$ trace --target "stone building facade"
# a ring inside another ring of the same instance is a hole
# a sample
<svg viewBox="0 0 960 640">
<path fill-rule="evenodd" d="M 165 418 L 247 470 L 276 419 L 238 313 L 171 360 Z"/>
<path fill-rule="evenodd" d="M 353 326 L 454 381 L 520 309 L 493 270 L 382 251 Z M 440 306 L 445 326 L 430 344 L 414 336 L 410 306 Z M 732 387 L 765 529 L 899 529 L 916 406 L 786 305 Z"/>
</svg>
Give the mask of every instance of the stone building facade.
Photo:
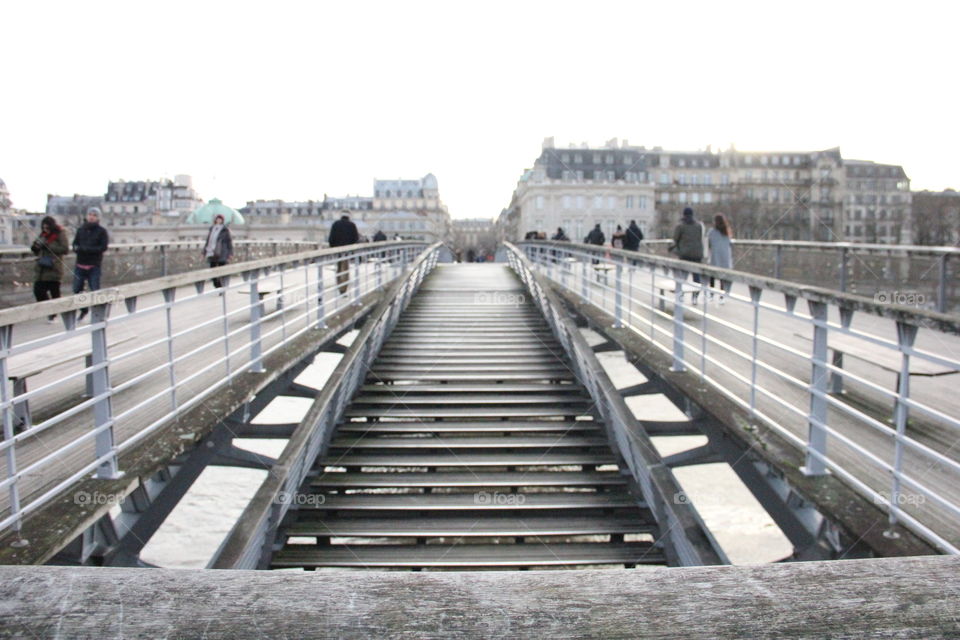
<svg viewBox="0 0 960 640">
<path fill-rule="evenodd" d="M 685 207 L 693 207 L 699 219 L 708 221 L 717 213 L 725 213 L 731 220 L 738 238 L 895 243 L 910 242 L 910 182 L 901 166 L 843 159 L 839 149 L 812 151 L 741 151 L 733 148 L 723 151 L 675 151 L 618 144 L 616 138 L 597 148 L 580 145 L 558 150 L 549 137 L 532 169 L 524 171 L 508 205 L 496 223 L 501 238 L 520 239 L 529 231 L 544 231 L 549 236 L 561 225 L 571 239 L 580 240 L 598 222 L 609 239 L 614 228 L 635 219 L 648 238 L 668 237 Z"/>
</svg>

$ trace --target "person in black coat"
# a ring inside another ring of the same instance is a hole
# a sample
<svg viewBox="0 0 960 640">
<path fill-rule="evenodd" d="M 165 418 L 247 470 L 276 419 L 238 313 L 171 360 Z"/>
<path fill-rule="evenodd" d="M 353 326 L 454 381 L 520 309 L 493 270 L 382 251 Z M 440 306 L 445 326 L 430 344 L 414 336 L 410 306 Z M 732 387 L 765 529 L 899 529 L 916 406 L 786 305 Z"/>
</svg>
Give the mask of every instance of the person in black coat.
<svg viewBox="0 0 960 640">
<path fill-rule="evenodd" d="M 86 282 L 91 292 L 100 289 L 102 257 L 108 247 L 109 239 L 107 231 L 99 224 L 100 208 L 92 207 L 88 210 L 86 221 L 77 231 L 72 244 L 74 250 L 77 255 L 74 270 L 73 293 L 77 294 L 82 291 Z M 83 319 L 89 310 L 84 307 L 80 312 L 79 319 Z"/>
<path fill-rule="evenodd" d="M 605 243 L 605 236 L 601 230 L 601 226 L 598 222 L 585 238 L 585 243 L 601 246 Z"/>
<path fill-rule="evenodd" d="M 382 230 L 377 230 L 377 231 L 373 237 L 373 242 L 379 242 L 386 241 L 386 236 L 383 232 Z"/>
<path fill-rule="evenodd" d="M 637 251 L 644 237 L 642 231 L 636 223 L 635 221 L 631 221 L 626 231 L 623 248 L 626 250 Z"/>
<path fill-rule="evenodd" d="M 359 242 L 359 233 L 357 227 L 350 219 L 347 211 L 343 211 L 340 219 L 333 223 L 328 239 L 328 243 L 331 248 L 335 247 L 346 246 Z M 337 262 L 337 281 L 341 296 L 347 293 L 349 277 L 349 259 L 342 259 Z"/>
<path fill-rule="evenodd" d="M 214 219 L 213 225 L 209 228 L 207 238 L 202 251 L 204 257 L 212 269 L 226 264 L 233 255 L 232 237 L 229 230 L 225 224 L 225 219 L 223 215 L 217 214 Z M 221 288 L 223 283 L 220 278 L 214 278 L 213 283 L 216 288 Z"/>
</svg>

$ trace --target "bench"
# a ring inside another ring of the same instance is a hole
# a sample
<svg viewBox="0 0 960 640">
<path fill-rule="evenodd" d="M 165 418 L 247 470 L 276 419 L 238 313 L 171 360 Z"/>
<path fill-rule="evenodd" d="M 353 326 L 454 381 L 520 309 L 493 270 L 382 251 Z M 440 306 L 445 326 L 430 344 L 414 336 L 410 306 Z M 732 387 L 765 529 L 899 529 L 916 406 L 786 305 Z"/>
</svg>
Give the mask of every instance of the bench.
<svg viewBox="0 0 960 640">
<path fill-rule="evenodd" d="M 283 300 L 282 289 L 278 281 L 265 280 L 257 282 L 257 292 L 260 304 L 260 312 L 262 317 L 266 315 L 265 305 L 264 300 L 270 296 L 276 296 L 277 300 L 277 304 L 276 311 L 283 310 Z M 251 289 L 247 288 L 241 289 L 237 292 L 249 296 Z"/>
<path fill-rule="evenodd" d="M 60 345 L 10 357 L 7 362 L 8 366 L 7 376 L 12 384 L 14 398 L 27 392 L 27 380 L 31 377 L 78 359 L 83 358 L 85 368 L 92 366 L 92 347 L 88 344 L 85 346 L 69 347 L 65 349 Z M 32 427 L 32 419 L 28 398 L 13 403 L 14 414 L 18 421 L 17 431 Z M 93 396 L 92 377 L 89 372 L 86 377 L 84 398 Z M 129 336 L 108 343 L 108 350 L 126 342 L 134 340 L 136 336 Z"/>
<path fill-rule="evenodd" d="M 899 393 L 902 354 L 898 351 L 878 346 L 844 334 L 831 334 L 828 338 L 828 350 L 833 352 L 831 361 L 833 366 L 842 369 L 844 354 L 851 357 L 896 374 L 898 379 L 894 391 Z M 958 373 L 957 370 L 917 358 L 910 358 L 909 363 L 908 375 L 917 376 L 933 377 Z M 830 394 L 843 394 L 843 375 L 832 371 L 830 378 Z M 796 336 L 811 344 L 813 339 L 796 332 Z"/>
</svg>

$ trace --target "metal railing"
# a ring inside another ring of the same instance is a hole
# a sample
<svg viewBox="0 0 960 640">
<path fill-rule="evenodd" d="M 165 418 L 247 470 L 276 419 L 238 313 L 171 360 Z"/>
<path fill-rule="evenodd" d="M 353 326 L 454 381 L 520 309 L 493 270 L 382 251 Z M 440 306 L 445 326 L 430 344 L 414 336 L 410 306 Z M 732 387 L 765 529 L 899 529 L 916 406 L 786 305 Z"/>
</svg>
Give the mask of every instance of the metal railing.
<svg viewBox="0 0 960 640">
<path fill-rule="evenodd" d="M 383 344 L 424 279 L 437 264 L 441 244 L 435 243 L 417 257 L 403 278 L 394 283 L 382 302 L 372 313 L 294 433 L 280 458 L 210 563 L 210 568 L 233 569 L 268 568 L 276 531 L 293 502 L 289 497 L 296 495 L 315 461 L 327 445 L 336 425 L 367 375 Z"/>
<path fill-rule="evenodd" d="M 422 243 L 392 242 L 311 251 L 182 274 L 0 311 L 0 407 L 4 439 L 0 444 L 0 459 L 5 462 L 0 488 L 4 495 L 0 528 L 19 530 L 23 516 L 41 507 L 88 473 L 104 478 L 119 477 L 119 456 L 226 387 L 241 374 L 264 372 L 264 359 L 308 331 L 325 328 L 327 318 L 401 276 L 427 245 Z M 65 373 L 44 370 L 44 360 L 61 369 L 70 365 L 61 358 L 71 343 L 77 365 Z M 23 383 L 14 391 L 10 380 L 21 375 L 32 375 L 41 384 L 28 391 Z M 47 405 L 46 415 L 33 424 L 28 404 Z M 43 319 L 59 315 L 66 330 L 48 331 Z M 55 400 L 84 394 L 88 396 L 64 409 Z M 90 324 L 81 326 L 76 315 L 83 309 L 90 309 Z M 213 278 L 222 279 L 223 288 L 205 286 Z M 13 338 L 21 333 L 27 338 L 18 343 Z M 348 267 L 344 274 L 329 267 Z M 276 303 L 276 309 L 268 313 L 266 305 Z"/>
<path fill-rule="evenodd" d="M 559 287 L 611 314 L 617 327 L 628 328 L 671 357 L 674 371 L 691 371 L 805 453 L 807 475 L 834 474 L 888 513 L 892 537 L 894 524 L 902 524 L 944 552 L 960 554 L 960 462 L 956 453 L 960 442 L 960 409 L 945 384 L 936 384 L 936 376 L 960 373 L 960 318 L 823 289 L 641 253 L 604 249 L 581 244 L 528 242 L 520 246 L 541 273 Z M 896 385 L 885 386 L 882 379 L 896 376 Z M 720 280 L 720 286 L 710 288 L 708 279 Z M 703 282 L 687 282 L 693 274 Z M 805 301 L 807 313 L 796 303 Z"/>
<path fill-rule="evenodd" d="M 942 312 L 955 311 L 960 307 L 960 247 L 870 244 L 861 243 L 732 239 L 735 270 L 767 275 L 797 283 L 817 285 L 875 298 L 882 302 L 902 300 L 913 306 L 919 306 Z M 642 249 L 666 257 L 671 241 L 666 239 L 644 241 Z"/>
<path fill-rule="evenodd" d="M 636 422 L 625 402 L 604 372 L 591 348 L 548 287 L 543 286 L 534 272 L 534 267 L 523 253 L 512 244 L 506 243 L 507 258 L 511 267 L 518 274 L 570 360 L 571 370 L 594 400 L 594 407 L 606 430 L 617 443 L 617 447 L 638 483 L 660 529 L 661 541 L 674 553 L 680 566 L 697 566 L 730 563 L 694 509 L 688 504 L 674 499 L 679 492 L 670 472 L 663 467 L 662 461 L 648 440 L 634 435 Z"/>
</svg>

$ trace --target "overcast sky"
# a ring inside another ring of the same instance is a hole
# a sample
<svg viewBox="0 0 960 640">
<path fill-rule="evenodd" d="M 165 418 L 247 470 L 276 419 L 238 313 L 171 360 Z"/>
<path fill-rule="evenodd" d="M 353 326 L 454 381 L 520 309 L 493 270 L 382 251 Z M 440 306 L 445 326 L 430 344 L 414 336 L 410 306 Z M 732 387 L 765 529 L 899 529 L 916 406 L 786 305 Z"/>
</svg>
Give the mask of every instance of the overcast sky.
<svg viewBox="0 0 960 640">
<path fill-rule="evenodd" d="M 598 146 L 614 136 L 634 144 L 682 150 L 735 146 L 744 150 L 812 150 L 839 146 L 845 158 L 902 164 L 916 189 L 960 188 L 956 32 L 960 10 L 957 2 L 496 2 L 468 3 L 384 2 L 58 2 L 8 0 L 0 10 L 0 176 L 7 184 L 15 207 L 42 212 L 47 194 L 103 194 L 110 179 L 145 180 L 190 173 L 202 199 L 217 197 L 236 208 L 253 199 L 317 200 L 326 195 L 372 195 L 373 178 L 417 178 L 433 172 L 452 217 L 495 217 L 507 204 L 518 177 L 539 155 L 543 138 L 554 135 L 558 146 L 583 142 Z"/>
</svg>

